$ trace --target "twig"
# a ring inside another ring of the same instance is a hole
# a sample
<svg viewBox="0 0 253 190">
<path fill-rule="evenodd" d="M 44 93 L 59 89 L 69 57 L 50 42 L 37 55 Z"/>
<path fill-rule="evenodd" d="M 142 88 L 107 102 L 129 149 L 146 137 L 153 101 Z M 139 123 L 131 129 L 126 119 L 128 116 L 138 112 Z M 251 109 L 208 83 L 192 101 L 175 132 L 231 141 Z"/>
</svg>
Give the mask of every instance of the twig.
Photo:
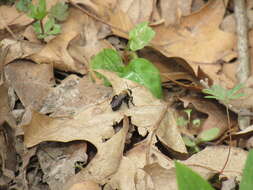
<svg viewBox="0 0 253 190">
<path fill-rule="evenodd" d="M 111 24 L 107 22 L 93 14 L 89 12 L 77 4 L 73 2 L 71 1 L 73 0 L 69 0 L 69 3 L 83 12 L 90 17 L 104 24 L 109 26 L 114 29 L 124 33 L 127 34 L 128 34 L 128 31 L 126 31 Z"/>
<path fill-rule="evenodd" d="M 232 140 L 232 136 L 230 132 L 229 135 L 229 145 L 228 154 L 225 162 L 223 167 L 220 172 L 221 175 L 224 171 L 224 170 L 226 167 L 230 157 L 231 152 Z M 231 124 L 229 112 L 228 105 L 226 105 L 226 109 L 227 119 L 229 131 L 231 131 Z"/>
<path fill-rule="evenodd" d="M 18 40 L 17 36 L 15 35 L 6 23 L 3 17 L 2 13 L 0 13 L 0 19 L 2 23 L 2 24 L 11 35 L 15 40 Z"/>
<path fill-rule="evenodd" d="M 245 4 L 245 0 L 234 0 L 234 6 L 237 30 L 237 47 L 238 51 L 239 63 L 240 63 L 237 69 L 237 80 L 238 78 L 239 83 L 243 83 L 247 80 L 250 75 L 250 59 L 248 45 L 248 22 L 246 12 Z M 246 116 L 240 116 L 239 114 L 238 118 L 238 122 L 241 129 L 245 129 L 246 127 L 250 125 L 250 118 Z"/>
</svg>

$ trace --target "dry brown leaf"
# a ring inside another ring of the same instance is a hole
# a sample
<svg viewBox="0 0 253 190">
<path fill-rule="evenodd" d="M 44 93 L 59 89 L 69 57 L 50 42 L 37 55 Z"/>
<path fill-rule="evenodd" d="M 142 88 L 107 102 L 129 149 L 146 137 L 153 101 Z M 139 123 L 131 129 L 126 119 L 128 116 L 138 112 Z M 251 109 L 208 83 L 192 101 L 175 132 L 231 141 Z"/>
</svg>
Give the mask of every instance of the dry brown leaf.
<svg viewBox="0 0 253 190">
<path fill-rule="evenodd" d="M 111 82 L 116 93 L 117 94 L 128 88 L 131 88 L 135 106 L 133 106 L 129 109 L 124 105 L 119 111 L 115 112 L 111 110 L 110 99 L 106 99 L 99 103 L 93 103 L 88 106 L 87 105 L 83 107 L 71 118 L 60 119 L 58 118 L 51 118 L 34 112 L 31 123 L 25 126 L 24 125 L 25 137 L 25 143 L 28 147 L 33 146 L 43 141 L 61 141 L 65 142 L 75 140 L 87 140 L 97 146 L 102 143 L 104 139 L 110 138 L 114 133 L 112 126 L 114 122 L 118 122 L 126 115 L 131 117 L 131 121 L 134 125 L 138 126 L 138 130 L 141 135 L 145 136 L 148 131 L 152 131 L 154 126 L 157 121 L 153 119 L 157 117 L 158 119 L 164 108 L 164 102 L 158 99 L 154 98 L 152 94 L 145 88 L 131 81 L 117 77 L 117 75 L 108 71 L 107 72 L 103 71 L 103 73 Z M 185 146 L 177 127 L 174 122 L 173 115 L 169 109 L 167 115 L 161 124 L 161 129 L 165 133 L 159 132 L 158 135 L 164 142 L 168 146 L 178 152 L 185 153 L 186 151 Z"/>
<path fill-rule="evenodd" d="M 2 85 L 0 87 L 0 101 L 1 99 L 0 104 L 0 125 L 2 125 L 5 121 L 7 115 L 10 111 L 10 110 L 8 102 L 8 92 L 7 88 Z"/>
<path fill-rule="evenodd" d="M 158 68 L 160 72 L 162 82 L 166 82 L 169 80 L 175 81 L 179 79 L 185 79 L 190 81 L 194 81 L 194 73 L 193 71 L 184 60 L 175 58 L 168 58 L 158 52 L 154 50 L 149 48 L 145 48 L 139 52 L 139 56 L 148 60 Z"/>
<path fill-rule="evenodd" d="M 51 65 L 47 64 L 42 64 L 38 65 L 29 61 L 19 60 L 13 62 L 5 67 L 5 75 L 8 85 L 12 87 L 15 91 L 17 95 L 20 99 L 22 103 L 25 107 L 31 106 L 31 108 L 35 110 L 39 110 L 43 104 L 43 100 L 54 84 L 53 69 Z"/>
<path fill-rule="evenodd" d="M 161 10 L 161 16 L 165 21 L 165 26 L 174 25 L 178 25 L 180 22 L 181 16 L 185 16 L 190 14 L 191 10 L 191 6 L 192 0 L 186 0 L 188 1 L 182 0 L 175 1 L 173 0 L 161 0 L 159 6 L 159 7 Z"/>
<path fill-rule="evenodd" d="M 198 11 L 199 9 L 203 7 L 205 3 L 204 0 L 193 0 L 192 3 L 192 7 L 191 8 L 192 12 Z"/>
<path fill-rule="evenodd" d="M 228 146 L 211 146 L 206 148 L 198 153 L 194 155 L 185 161 L 183 161 L 183 163 L 189 166 L 195 171 L 197 172 L 206 179 L 210 177 L 215 173 L 219 172 L 223 167 L 227 158 L 228 154 L 229 148 Z M 248 152 L 243 150 L 244 149 L 233 147 L 231 147 L 231 152 L 228 163 L 227 163 L 226 167 L 223 172 L 223 176 L 224 175 L 229 178 L 234 178 L 240 179 L 242 175 L 242 171 L 247 157 Z"/>
<path fill-rule="evenodd" d="M 84 181 L 84 182 L 73 184 L 75 185 L 71 186 L 69 190 L 101 190 L 101 188 L 99 184 L 92 181 Z"/>
<path fill-rule="evenodd" d="M 96 155 L 86 168 L 83 169 L 76 175 L 69 180 L 64 189 L 66 189 L 76 183 L 78 183 L 84 180 L 92 180 L 98 183 L 103 184 L 107 181 L 107 178 L 114 174 L 117 171 L 123 156 L 123 151 L 125 143 L 126 136 L 129 128 L 129 121 L 127 117 L 124 117 L 123 124 L 123 128 L 110 139 L 107 141 L 103 143 L 98 147 L 97 148 L 97 153 Z"/>
<path fill-rule="evenodd" d="M 229 85 L 233 84 L 233 81 L 230 81 L 224 74 L 217 72 L 221 70 L 221 64 L 215 64 L 218 60 L 222 60 L 229 56 L 231 58 L 236 56 L 235 52 L 233 52 L 233 48 L 235 43 L 235 35 L 233 34 L 224 32 L 219 29 L 219 26 L 223 18 L 225 8 L 222 1 L 218 0 L 210 1 L 210 2 L 198 12 L 197 12 L 185 17 L 181 21 L 181 26 L 177 29 L 170 27 L 165 27 L 164 25 L 160 25 L 154 28 L 156 35 L 153 41 L 155 48 L 162 52 L 165 56 L 170 57 L 180 57 L 186 60 L 190 65 L 194 71 L 197 77 L 199 68 L 211 78 L 212 80 L 220 82 L 220 80 L 225 81 Z"/>
<path fill-rule="evenodd" d="M 27 58 L 30 55 L 40 51 L 42 47 L 42 45 L 25 41 L 18 41 L 11 39 L 5 39 L 0 42 L 1 49 L 2 48 L 8 48 L 8 52 L 2 64 L 5 65 L 17 59 Z"/>
<path fill-rule="evenodd" d="M 119 79 L 116 74 L 106 71 L 98 71 L 101 73 L 110 81 L 113 87 L 115 94 L 119 94 L 126 89 L 131 89 L 133 98 L 134 106 L 130 109 L 126 109 L 124 113 L 128 116 L 131 116 L 131 121 L 134 125 L 138 126 L 138 130 L 141 135 L 144 136 L 146 135 L 147 131 L 152 131 L 156 122 L 155 118 L 159 119 L 159 115 L 160 116 L 165 106 L 165 102 L 161 100 L 154 97 L 147 88 L 143 87 L 138 84 L 126 79 Z M 172 109 L 168 109 L 167 113 L 164 119 L 163 119 L 157 132 L 157 134 L 160 139 L 164 144 L 178 152 L 186 153 L 186 149 L 183 141 L 179 131 L 177 127 L 173 113 Z"/>
<path fill-rule="evenodd" d="M 102 86 L 104 85 L 95 84 L 91 81 L 89 77 L 85 77 L 81 78 L 75 75 L 70 75 L 59 84 L 56 88 L 51 89 L 47 96 L 44 100 L 42 108 L 40 109 L 40 113 L 46 114 L 50 114 L 51 117 L 72 117 L 80 108 L 94 104 L 98 104 L 99 102 L 103 102 L 106 98 L 110 96 L 112 90 L 108 87 Z"/>
<path fill-rule="evenodd" d="M 11 6 L 6 6 L 2 5 L 1 7 L 0 5 L 0 40 L 1 40 L 11 35 L 5 30 L 7 26 L 13 33 L 16 33 L 22 30 L 27 25 L 29 24 L 34 20 L 30 18 L 25 14 L 17 11 L 17 10 L 15 5 L 10 7 Z"/>
<path fill-rule="evenodd" d="M 177 186 L 175 169 L 174 168 L 168 169 L 166 169 L 162 167 L 157 163 L 152 163 L 154 164 L 147 165 L 144 169 L 151 177 L 155 187 L 155 190 L 176 190 L 178 189 Z"/>
<path fill-rule="evenodd" d="M 41 168 L 43 172 L 43 180 L 49 185 L 50 189 L 57 190 L 61 190 L 63 184 L 67 183 L 69 178 L 75 175 L 75 163 L 80 162 L 87 163 L 88 155 L 86 154 L 87 148 L 87 144 L 84 142 L 74 142 L 62 144 L 53 142 L 51 143 L 46 143 L 40 146 L 39 151 L 38 149 L 37 155 Z"/>
<path fill-rule="evenodd" d="M 133 190 L 140 190 L 145 189 L 145 177 L 145 173 L 142 168 L 146 165 L 146 155 L 148 147 L 147 141 L 143 141 L 128 152 L 126 153 L 125 157 L 123 157 L 117 173 L 114 174 L 111 179 L 107 184 L 111 186 L 111 187 L 115 189 L 116 188 L 124 190 L 130 189 Z M 151 147 L 151 151 L 150 162 L 153 163 L 158 163 L 164 167 L 165 168 L 169 168 L 173 166 L 173 161 L 168 158 L 165 156 L 154 147 Z M 149 178 L 148 180 L 148 187 L 151 188 L 154 186 Z"/>
<path fill-rule="evenodd" d="M 185 161 L 182 162 L 206 179 L 208 179 L 218 172 L 222 169 L 226 160 L 228 151 L 228 147 L 224 146 L 214 146 L 212 147 L 208 147 L 194 155 Z M 150 164 L 152 165 L 145 166 L 144 170 L 150 175 L 154 184 L 156 189 L 167 190 L 168 188 L 172 190 L 177 190 L 177 184 L 176 177 L 175 168 L 166 169 L 162 167 L 158 164 Z M 247 152 L 239 148 L 232 147 L 229 161 L 223 173 L 226 177 L 240 179 L 242 175 L 242 171 L 247 157 Z"/>
</svg>

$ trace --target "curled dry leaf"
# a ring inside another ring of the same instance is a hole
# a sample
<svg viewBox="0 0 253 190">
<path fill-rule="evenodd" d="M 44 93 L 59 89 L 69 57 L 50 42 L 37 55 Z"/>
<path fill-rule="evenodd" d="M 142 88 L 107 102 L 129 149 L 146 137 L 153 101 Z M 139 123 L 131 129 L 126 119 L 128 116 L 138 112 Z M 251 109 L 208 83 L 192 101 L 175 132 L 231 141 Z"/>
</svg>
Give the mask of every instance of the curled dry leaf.
<svg viewBox="0 0 253 190">
<path fill-rule="evenodd" d="M 190 167 L 199 174 L 206 179 L 208 179 L 214 175 L 214 174 L 219 172 L 223 167 L 227 157 L 228 147 L 222 146 L 214 146 L 212 147 L 208 147 L 194 155 L 185 161 L 183 163 Z M 147 166 L 144 169 L 151 177 L 155 187 L 155 189 L 161 189 L 167 190 L 169 186 L 170 190 L 177 190 L 176 172 L 174 167 L 168 169 L 162 168 L 159 164 L 155 163 Z M 231 155 L 228 163 L 223 173 L 226 177 L 240 179 L 242 175 L 242 171 L 247 157 L 247 152 L 239 148 L 232 147 L 231 151 Z"/>
<path fill-rule="evenodd" d="M 82 169 L 78 174 L 74 176 L 68 181 L 64 190 L 67 189 L 66 190 L 73 185 L 73 184 L 78 183 L 84 180 L 92 180 L 98 183 L 103 184 L 107 181 L 107 178 L 114 174 L 117 170 L 120 164 L 121 160 L 123 156 L 123 151 L 125 143 L 126 136 L 129 128 L 129 121 L 127 117 L 125 115 L 123 122 L 123 128 L 110 139 L 102 144 L 98 148 L 97 154 L 96 155 L 86 168 Z"/>
<path fill-rule="evenodd" d="M 206 179 L 210 177 L 215 173 L 219 172 L 223 167 L 228 155 L 229 147 L 227 146 L 211 146 L 206 148 L 198 153 L 194 155 L 185 161 L 183 161 L 183 163 L 189 166 L 195 171 L 199 173 L 201 175 Z M 229 178 L 234 178 L 240 179 L 242 175 L 242 173 L 247 156 L 247 152 L 240 148 L 235 147 L 231 147 L 231 152 L 228 163 L 227 163 L 226 167 L 223 172 L 223 175 Z"/>
<path fill-rule="evenodd" d="M 128 190 L 126 189 L 132 190 L 139 189 L 145 189 L 145 175 L 146 175 L 143 169 L 146 165 L 146 155 L 148 147 L 148 141 L 145 140 L 136 146 L 128 152 L 126 154 L 122 159 L 121 163 L 117 172 L 111 178 L 107 183 L 107 184 L 116 189 L 116 188 L 124 190 Z M 164 167 L 165 168 L 171 168 L 173 165 L 173 161 L 168 158 L 159 151 L 153 146 L 151 147 L 151 151 L 150 162 L 153 163 L 158 163 Z M 153 185 L 150 178 L 149 180 L 148 178 L 148 187 L 153 187 Z"/>
</svg>

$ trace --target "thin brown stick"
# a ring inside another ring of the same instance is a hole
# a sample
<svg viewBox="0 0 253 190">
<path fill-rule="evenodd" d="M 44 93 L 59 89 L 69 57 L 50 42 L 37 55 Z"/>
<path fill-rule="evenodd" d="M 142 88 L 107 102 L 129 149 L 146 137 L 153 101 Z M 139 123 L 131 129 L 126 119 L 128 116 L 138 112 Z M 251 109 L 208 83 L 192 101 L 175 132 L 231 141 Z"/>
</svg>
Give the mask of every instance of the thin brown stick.
<svg viewBox="0 0 253 190">
<path fill-rule="evenodd" d="M 89 12 L 77 4 L 72 2 L 73 1 L 69 0 L 69 3 L 83 12 L 90 17 L 104 24 L 109 26 L 114 29 L 124 33 L 127 34 L 128 34 L 128 31 L 126 31 L 111 24 L 107 22 L 93 14 Z"/>
<path fill-rule="evenodd" d="M 3 17 L 2 13 L 0 13 L 0 19 L 3 25 L 6 29 L 11 35 L 15 40 L 18 40 L 17 36 L 15 35 L 6 23 Z"/>
<path fill-rule="evenodd" d="M 223 167 L 220 172 L 221 175 L 224 171 L 225 167 L 226 167 L 230 157 L 231 152 L 231 148 L 232 144 L 231 145 L 232 141 L 232 136 L 230 132 L 229 135 L 229 148 L 227 157 Z M 226 105 L 226 109 L 227 119 L 229 131 L 231 131 L 231 125 L 229 112 L 228 105 Z"/>
</svg>

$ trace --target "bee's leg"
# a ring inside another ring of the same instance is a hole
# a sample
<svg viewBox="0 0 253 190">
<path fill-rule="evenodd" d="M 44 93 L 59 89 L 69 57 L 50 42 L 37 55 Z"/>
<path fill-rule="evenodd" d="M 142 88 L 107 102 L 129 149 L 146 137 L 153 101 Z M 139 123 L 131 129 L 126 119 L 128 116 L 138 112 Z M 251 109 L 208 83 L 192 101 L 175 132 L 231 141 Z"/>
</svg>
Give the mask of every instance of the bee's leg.
<svg viewBox="0 0 253 190">
<path fill-rule="evenodd" d="M 124 100 L 124 101 L 126 104 L 128 108 L 130 108 L 129 105 L 130 98 L 128 97 L 127 96 Z"/>
<path fill-rule="evenodd" d="M 133 102 L 133 98 L 134 97 L 130 96 L 129 100 L 134 107 L 135 105 Z"/>
</svg>

